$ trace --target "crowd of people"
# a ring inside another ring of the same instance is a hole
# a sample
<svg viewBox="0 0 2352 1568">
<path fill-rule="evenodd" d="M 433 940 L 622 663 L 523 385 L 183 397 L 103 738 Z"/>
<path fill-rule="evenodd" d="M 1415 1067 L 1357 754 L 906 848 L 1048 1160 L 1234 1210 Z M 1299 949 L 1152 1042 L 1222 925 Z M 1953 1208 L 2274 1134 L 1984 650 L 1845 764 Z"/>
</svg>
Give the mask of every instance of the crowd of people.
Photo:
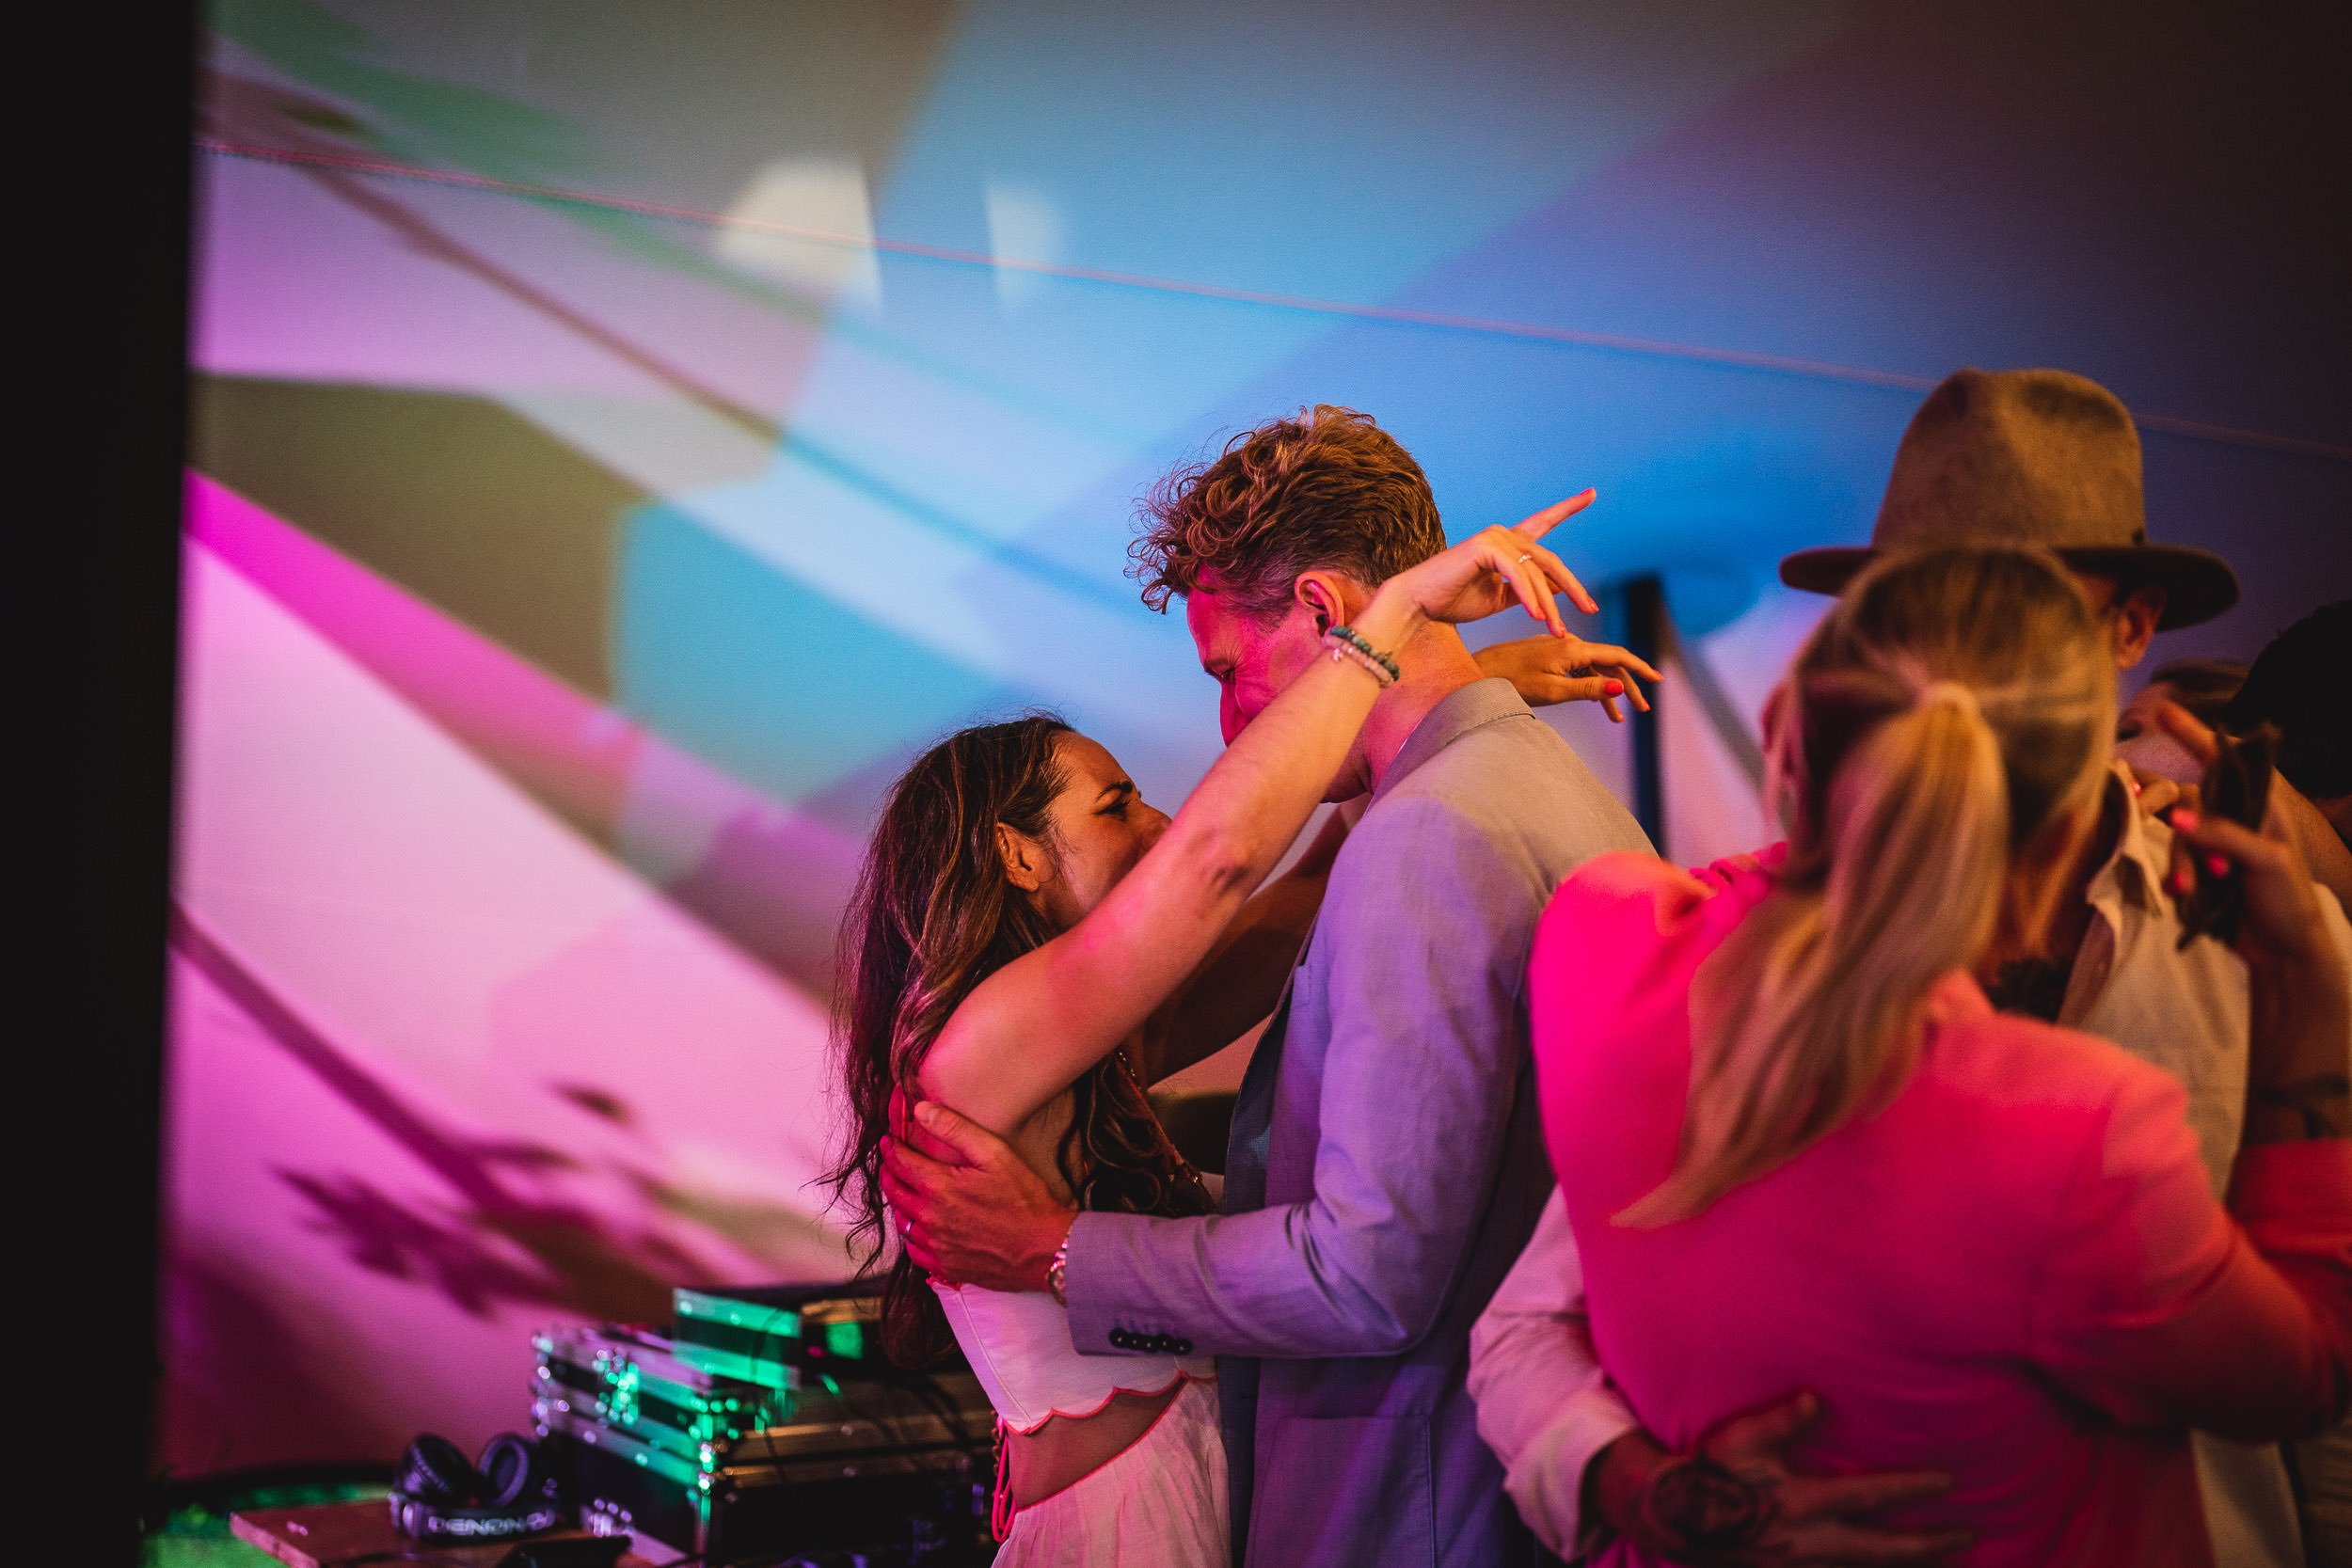
<svg viewBox="0 0 2352 1568">
<path fill-rule="evenodd" d="M 1659 673 L 1627 650 L 1570 637 L 1557 602 L 1597 606 L 1545 537 L 1592 493 L 1449 546 L 1419 465 L 1366 415 L 1324 406 L 1254 429 L 1153 491 L 1135 554 L 1147 603 L 1180 603 L 1219 701 L 1227 750 L 1171 818 L 1146 803 L 1111 753 L 1047 714 L 959 731 L 916 761 L 887 800 L 846 930 L 840 1061 L 855 1134 L 837 1174 L 886 1279 L 884 1343 L 915 1365 L 960 1346 L 999 1412 L 999 1563 L 1146 1565 L 1864 1562 L 2295 1564 L 2352 1555 L 2352 761 L 2350 604 L 2326 606 L 2245 664 L 2165 664 L 2120 713 L 2117 686 L 2163 631 L 2219 615 L 2239 594 L 2226 562 L 2147 540 L 2137 431 L 2116 398 L 2064 372 L 1960 372 L 1929 396 L 1902 438 L 1870 546 L 1799 551 L 1783 579 L 1836 598 L 1764 708 L 1767 802 L 1782 839 L 1710 867 L 1675 868 L 1532 704 L 1641 705 Z M 1259 1023 L 1219 1180 L 1193 1168 L 1153 1116 L 1147 1089 Z M 1454 626 L 1510 610 L 1543 623 L 1537 636 L 1471 653 Z M 1339 805 L 1312 844 L 1272 875 L 1324 801 Z"/>
</svg>

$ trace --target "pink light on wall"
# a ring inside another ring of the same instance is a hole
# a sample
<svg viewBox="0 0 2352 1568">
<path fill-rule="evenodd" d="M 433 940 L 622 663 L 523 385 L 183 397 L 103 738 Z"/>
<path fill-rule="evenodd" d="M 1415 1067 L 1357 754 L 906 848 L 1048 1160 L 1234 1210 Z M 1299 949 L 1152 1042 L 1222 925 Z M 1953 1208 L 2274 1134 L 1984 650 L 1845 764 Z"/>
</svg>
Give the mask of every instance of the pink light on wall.
<svg viewBox="0 0 2352 1568">
<path fill-rule="evenodd" d="M 646 1316 L 675 1281 L 839 1277 L 848 1264 L 816 1186 L 830 1137 L 825 1017 L 816 1001 L 692 917 L 565 822 L 427 710 L 428 699 L 586 798 L 612 741 L 577 738 L 581 709 L 518 677 L 502 686 L 428 612 L 419 617 L 216 487 L 195 486 L 185 593 L 179 894 L 168 1085 L 166 1397 L 159 1460 L 184 1473 L 331 1454 L 381 1457 L 424 1423 L 469 1443 L 522 1419 L 530 1330 L 551 1320 Z M 349 649 L 222 557 L 226 546 L 352 640 Z"/>
</svg>

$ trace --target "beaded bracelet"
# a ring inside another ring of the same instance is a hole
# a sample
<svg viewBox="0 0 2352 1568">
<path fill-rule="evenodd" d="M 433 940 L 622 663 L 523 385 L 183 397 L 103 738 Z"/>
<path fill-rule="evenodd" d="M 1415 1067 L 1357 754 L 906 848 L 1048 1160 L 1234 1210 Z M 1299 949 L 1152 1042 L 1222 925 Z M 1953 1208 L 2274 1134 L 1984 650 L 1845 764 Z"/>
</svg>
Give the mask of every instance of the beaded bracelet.
<svg viewBox="0 0 2352 1568">
<path fill-rule="evenodd" d="M 1359 633 L 1351 626 L 1341 625 L 1330 628 L 1322 639 L 1324 645 L 1333 650 L 1335 657 L 1349 657 L 1374 673 L 1383 689 L 1395 683 L 1401 677 L 1401 670 L 1392 656 L 1378 651 Z"/>
<path fill-rule="evenodd" d="M 1329 649 L 1334 663 L 1352 661 L 1373 677 L 1379 688 L 1386 689 L 1392 682 L 1387 672 L 1367 656 L 1354 647 L 1327 637 L 1324 644 Z"/>
<path fill-rule="evenodd" d="M 1391 686 L 1396 678 L 1376 654 L 1369 653 L 1352 642 L 1347 641 L 1333 634 L 1327 633 L 1321 641 L 1329 650 L 1334 662 L 1352 661 L 1372 676 L 1383 690 Z"/>
</svg>

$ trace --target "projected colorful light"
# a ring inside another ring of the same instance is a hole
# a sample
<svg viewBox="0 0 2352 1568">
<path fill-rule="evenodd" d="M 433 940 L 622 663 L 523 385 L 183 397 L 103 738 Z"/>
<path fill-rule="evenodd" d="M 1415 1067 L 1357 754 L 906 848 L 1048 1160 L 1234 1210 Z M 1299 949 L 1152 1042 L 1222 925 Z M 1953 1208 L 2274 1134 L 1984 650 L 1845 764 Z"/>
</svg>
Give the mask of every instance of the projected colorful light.
<svg viewBox="0 0 2352 1568">
<path fill-rule="evenodd" d="M 2347 571 L 2323 531 L 2343 515 L 2352 433 L 2327 423 L 2332 367 L 2276 315 L 2298 261 L 2235 248 L 2223 189 L 2195 233 L 2095 193 L 2119 124 L 2150 159 L 2178 150 L 2164 94 L 2107 81 L 2105 37 L 2057 37 L 2033 14 L 1792 6 L 702 6 L 647 17 L 630 6 L 228 0 L 214 7 L 204 106 L 171 1129 L 170 1339 L 163 1461 L 183 1473 L 297 1458 L 389 1454 L 422 1426 L 471 1442 L 520 1420 L 536 1325 L 660 1313 L 671 1283 L 832 1276 L 844 1261 L 821 1204 L 831 940 L 877 793 L 915 748 L 978 714 L 1047 703 L 1109 744 L 1157 802 L 1173 806 L 1216 751 L 1215 703 L 1180 623 L 1147 613 L 1121 575 L 1133 498 L 1162 469 L 1267 415 L 1315 401 L 1371 409 L 1419 455 L 1456 531 L 1598 485 L 1563 550 L 1597 585 L 1659 573 L 1681 631 L 1748 715 L 1820 606 L 1771 585 L 1784 549 L 1863 533 L 1915 390 L 1960 362 L 2068 364 L 2151 409 L 2151 499 L 2159 535 L 2237 552 L 2255 595 L 2204 644 L 2245 653 Z M 1670 847 L 1684 859 L 1749 847 L 1764 832 L 1745 774 L 1677 680 L 1663 704 Z M 1606 779 L 1624 782 L 1622 736 L 1585 710 L 1553 716 Z M 2265 577 L 2247 551 L 2321 565 Z"/>
</svg>

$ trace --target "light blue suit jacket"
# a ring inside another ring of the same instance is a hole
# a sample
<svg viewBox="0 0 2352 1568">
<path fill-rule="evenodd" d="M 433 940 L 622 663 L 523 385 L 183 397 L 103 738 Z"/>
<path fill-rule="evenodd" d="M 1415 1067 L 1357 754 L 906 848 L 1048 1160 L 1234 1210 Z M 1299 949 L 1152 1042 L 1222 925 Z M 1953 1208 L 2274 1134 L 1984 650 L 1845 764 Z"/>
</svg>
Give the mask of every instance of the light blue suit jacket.
<svg viewBox="0 0 2352 1568">
<path fill-rule="evenodd" d="M 1534 927 L 1552 890 L 1582 860 L 1612 849 L 1649 849 L 1633 818 L 1503 681 L 1485 679 L 1442 699 L 1406 740 L 1337 861 L 1315 932 L 1246 1075 L 1234 1117 L 1222 1215 L 1177 1220 L 1089 1212 L 1077 1220 L 1066 1272 L 1072 1334 L 1082 1353 L 1216 1354 L 1238 1562 L 1252 1568 L 1483 1565 L 1533 1560 L 1535 1548 L 1502 1491 L 1502 1468 L 1478 1437 L 1465 1385 L 1470 1328 L 1527 1240 L 1551 1185 L 1534 1102 L 1523 987 Z"/>
</svg>

